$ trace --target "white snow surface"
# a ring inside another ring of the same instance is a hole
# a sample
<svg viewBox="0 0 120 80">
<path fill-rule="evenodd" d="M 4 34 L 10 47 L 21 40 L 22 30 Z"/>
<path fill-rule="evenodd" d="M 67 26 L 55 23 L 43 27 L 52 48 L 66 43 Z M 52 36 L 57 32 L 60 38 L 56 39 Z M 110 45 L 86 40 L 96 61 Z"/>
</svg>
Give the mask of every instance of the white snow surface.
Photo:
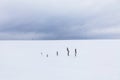
<svg viewBox="0 0 120 80">
<path fill-rule="evenodd" d="M 51 41 L 47 40 L 45 41 L 0 41 L 0 80 L 120 80 L 120 40 L 61 40 Z M 66 48 L 68 47 L 70 51 L 70 56 L 67 56 L 67 52 Z M 74 51 L 75 47 L 77 50 L 77 55 L 75 58 L 74 54 Z M 56 56 L 56 51 L 58 51 L 60 56 Z M 40 55 L 42 51 L 43 55 Z M 45 56 L 48 54 L 48 57 Z"/>
</svg>

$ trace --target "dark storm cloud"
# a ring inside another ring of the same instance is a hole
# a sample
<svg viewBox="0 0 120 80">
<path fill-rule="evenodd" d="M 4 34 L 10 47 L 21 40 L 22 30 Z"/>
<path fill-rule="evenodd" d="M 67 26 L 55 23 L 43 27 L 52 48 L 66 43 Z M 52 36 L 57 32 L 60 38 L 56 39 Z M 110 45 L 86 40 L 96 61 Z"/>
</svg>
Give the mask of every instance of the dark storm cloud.
<svg viewBox="0 0 120 80">
<path fill-rule="evenodd" d="M 72 1 L 66 0 L 57 0 L 59 1 L 54 0 L 48 1 L 50 0 L 44 0 L 46 1 L 40 0 L 29 0 L 31 1 L 25 0 L 14 0 L 8 1 L 10 0 L 3 0 L 5 1 L 0 1 L 0 39 L 27 39 L 25 40 L 34 39 L 60 39 L 94 39 L 101 38 L 99 39 L 106 38 L 120 38 L 119 35 L 120 37 L 120 19 L 119 17 L 120 11 L 119 1 L 117 0 L 105 0 L 107 1 L 101 0 L 97 0 L 99 1 L 93 0 L 70 0 Z"/>
</svg>

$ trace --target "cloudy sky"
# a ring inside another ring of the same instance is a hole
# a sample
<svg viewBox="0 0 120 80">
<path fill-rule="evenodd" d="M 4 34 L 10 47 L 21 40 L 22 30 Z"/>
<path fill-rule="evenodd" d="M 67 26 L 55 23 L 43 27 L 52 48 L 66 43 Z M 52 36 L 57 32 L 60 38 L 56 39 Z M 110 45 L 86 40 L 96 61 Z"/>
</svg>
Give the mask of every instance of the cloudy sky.
<svg viewBox="0 0 120 80">
<path fill-rule="evenodd" d="M 120 1 L 118 0 L 0 0 L 0 39 L 3 40 L 12 40 L 14 39 L 29 40 L 33 39 L 38 40 L 49 40 L 54 39 L 52 40 L 73 39 L 115 39 L 120 38 L 120 5 L 119 7 Z"/>
</svg>

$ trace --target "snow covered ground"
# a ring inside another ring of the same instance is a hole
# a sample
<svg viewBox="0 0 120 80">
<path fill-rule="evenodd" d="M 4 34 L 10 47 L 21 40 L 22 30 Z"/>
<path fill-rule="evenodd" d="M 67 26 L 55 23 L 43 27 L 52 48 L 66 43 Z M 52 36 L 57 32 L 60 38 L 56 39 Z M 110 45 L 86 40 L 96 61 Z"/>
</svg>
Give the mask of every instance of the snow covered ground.
<svg viewBox="0 0 120 80">
<path fill-rule="evenodd" d="M 120 80 L 120 40 L 76 40 L 50 41 L 46 40 L 48 41 L 0 41 L 0 80 Z M 69 48 L 70 52 L 70 56 L 67 56 L 67 52 L 66 48 Z M 75 58 L 75 53 L 74 49 L 77 49 L 77 55 Z M 57 56 L 56 54 L 57 50 L 59 55 Z M 45 56 L 48 54 L 48 57 Z"/>
</svg>

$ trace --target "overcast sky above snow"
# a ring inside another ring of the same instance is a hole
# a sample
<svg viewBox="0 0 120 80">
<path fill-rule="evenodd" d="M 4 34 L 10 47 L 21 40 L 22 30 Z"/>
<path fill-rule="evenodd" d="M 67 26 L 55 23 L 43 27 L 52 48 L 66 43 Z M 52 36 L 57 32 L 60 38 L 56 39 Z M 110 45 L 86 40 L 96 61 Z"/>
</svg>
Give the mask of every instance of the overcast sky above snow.
<svg viewBox="0 0 120 80">
<path fill-rule="evenodd" d="M 0 39 L 38 39 L 42 40 L 47 39 L 99 39 L 97 38 L 103 39 L 112 38 L 110 39 L 116 38 L 120 38 L 120 1 L 118 0 L 0 0 Z"/>
</svg>

